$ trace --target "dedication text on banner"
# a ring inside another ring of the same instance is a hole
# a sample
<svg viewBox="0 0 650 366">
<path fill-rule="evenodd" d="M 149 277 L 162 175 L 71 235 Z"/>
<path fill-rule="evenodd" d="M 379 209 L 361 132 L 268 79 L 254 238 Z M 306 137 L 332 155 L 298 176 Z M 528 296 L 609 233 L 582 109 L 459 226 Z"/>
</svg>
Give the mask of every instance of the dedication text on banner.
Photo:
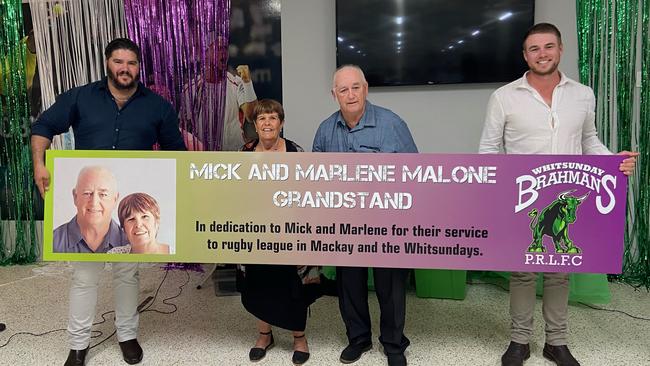
<svg viewBox="0 0 650 366">
<path fill-rule="evenodd" d="M 44 256 L 45 260 L 300 264 L 384 267 L 521 271 L 621 273 L 624 233 L 627 178 L 618 170 L 622 156 L 401 154 L 166 152 L 47 151 L 47 165 L 52 173 L 53 185 L 47 195 L 44 231 Z M 94 193 L 75 191 L 80 170 L 100 166 L 113 175 L 119 195 L 114 202 Z M 151 223 L 135 223 L 136 216 L 146 221 L 147 214 L 137 215 L 137 206 L 120 227 L 119 203 L 135 193 L 145 193 L 156 200 L 158 213 Z M 100 222 L 102 215 L 113 215 L 113 239 L 104 238 L 96 252 L 88 251 L 82 232 L 90 231 L 84 226 Z M 137 253 L 138 243 L 153 239 L 170 254 Z M 117 243 L 115 226 L 127 242 Z"/>
</svg>

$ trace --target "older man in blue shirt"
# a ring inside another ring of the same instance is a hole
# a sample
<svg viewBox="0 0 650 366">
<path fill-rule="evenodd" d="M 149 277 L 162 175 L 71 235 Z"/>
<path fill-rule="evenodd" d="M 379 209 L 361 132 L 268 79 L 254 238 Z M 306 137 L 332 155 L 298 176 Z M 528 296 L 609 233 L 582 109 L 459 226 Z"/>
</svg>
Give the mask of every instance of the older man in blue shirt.
<svg viewBox="0 0 650 366">
<path fill-rule="evenodd" d="M 341 108 L 320 124 L 314 139 L 313 152 L 370 152 L 393 153 L 417 153 L 417 149 L 406 123 L 392 111 L 372 104 L 367 101 L 368 85 L 362 70 L 356 65 L 346 65 L 341 67 L 334 73 L 332 93 Z M 339 360 L 343 363 L 353 363 L 372 347 L 371 324 L 368 306 L 367 268 L 357 267 L 338 267 L 336 272 L 339 297 L 339 306 L 346 329 L 349 344 L 342 352 Z M 407 365 L 404 353 L 410 342 L 403 332 L 405 320 L 405 291 L 408 269 L 374 268 L 374 284 L 380 307 L 380 338 L 390 366 Z"/>
<path fill-rule="evenodd" d="M 72 195 L 77 214 L 68 222 L 61 225 L 54 230 L 53 237 L 53 253 L 108 253 L 111 249 L 129 244 L 119 225 L 112 218 L 112 214 L 117 205 L 119 196 L 116 179 L 110 170 L 101 166 L 87 166 L 80 171 L 76 184 L 72 191 Z"/>
<path fill-rule="evenodd" d="M 161 97 L 139 83 L 140 69 L 140 51 L 138 46 L 129 39 L 119 38 L 110 42 L 105 49 L 107 78 L 71 90 L 61 95 L 55 104 L 45 111 L 32 128 L 31 142 L 35 181 L 42 196 L 48 190 L 50 175 L 44 164 L 45 150 L 50 146 L 53 136 L 73 129 L 77 149 L 106 150 L 151 150 L 154 144 L 159 143 L 162 150 L 186 150 L 179 130 L 177 116 L 172 106 Z M 105 264 L 94 262 L 73 262 L 74 271 L 71 284 L 68 328 L 70 350 L 65 366 L 84 365 L 88 349 L 98 293 L 98 283 Z M 137 334 L 139 318 L 137 308 L 139 285 L 137 263 L 113 263 L 113 275 L 117 336 L 124 360 L 130 364 L 140 363 L 144 353 L 137 340 Z M 54 248 L 60 247 L 62 243 L 55 243 Z M 99 244 L 106 238 L 102 237 Z"/>
</svg>

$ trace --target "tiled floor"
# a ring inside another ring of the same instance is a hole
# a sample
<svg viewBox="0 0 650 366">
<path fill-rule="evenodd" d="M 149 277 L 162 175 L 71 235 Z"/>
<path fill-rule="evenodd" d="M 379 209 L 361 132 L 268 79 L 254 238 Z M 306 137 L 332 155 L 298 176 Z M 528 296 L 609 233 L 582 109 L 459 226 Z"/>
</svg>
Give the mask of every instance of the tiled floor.
<svg viewBox="0 0 650 366">
<path fill-rule="evenodd" d="M 216 297 L 210 283 L 200 290 L 195 289 L 201 275 L 172 270 L 168 275 L 151 307 L 141 315 L 139 339 L 145 351 L 143 365 L 250 365 L 247 354 L 256 337 L 255 321 L 242 307 L 238 296 Z M 418 299 L 413 292 L 408 294 L 406 334 L 411 340 L 407 355 L 410 365 L 499 365 L 499 358 L 509 342 L 508 293 L 497 287 L 489 285 L 469 285 L 466 301 Z M 66 327 L 67 299 L 70 271 L 64 264 L 0 267 L 0 322 L 5 322 L 9 328 L 0 333 L 0 346 L 17 332 L 42 333 Z M 583 365 L 650 365 L 650 321 L 638 320 L 619 313 L 599 311 L 579 305 L 570 307 L 570 345 L 573 352 Z M 338 358 L 346 340 L 335 297 L 323 297 L 312 306 L 307 332 L 312 357 L 306 365 L 340 365 Z M 68 350 L 65 331 L 55 331 L 39 337 L 25 334 L 14 335 L 7 346 L 0 348 L 0 365 L 63 365 Z M 639 317 L 650 318 L 650 294 L 645 290 L 637 291 L 626 285 L 612 284 L 613 302 L 606 307 L 622 310 Z M 275 329 L 276 345 L 258 365 L 291 365 L 292 340 L 289 332 Z M 124 365 L 115 336 L 89 351 L 88 365 Z M 155 264 L 141 270 L 141 299 L 153 296 L 165 273 Z M 543 330 L 538 300 L 535 337 L 531 344 L 532 354 L 526 365 L 553 365 L 542 358 Z M 96 321 L 102 321 L 99 315 L 112 309 L 111 275 L 108 270 L 101 285 L 107 288 L 100 292 Z M 386 359 L 376 338 L 373 348 L 354 365 L 386 365 Z M 96 337 L 90 345 L 98 344 L 114 331 L 112 313 L 107 321 L 94 327 Z M 378 336 L 378 308 L 376 299 L 370 294 L 374 336 Z M 178 295 L 180 286 L 189 280 L 179 296 L 163 303 L 163 299 Z"/>
</svg>

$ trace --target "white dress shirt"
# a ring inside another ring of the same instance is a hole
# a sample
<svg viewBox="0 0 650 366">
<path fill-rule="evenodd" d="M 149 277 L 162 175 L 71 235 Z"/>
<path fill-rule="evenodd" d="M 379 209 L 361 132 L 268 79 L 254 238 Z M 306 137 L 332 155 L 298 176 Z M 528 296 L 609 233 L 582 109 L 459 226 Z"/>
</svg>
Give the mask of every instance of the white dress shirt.
<svg viewBox="0 0 650 366">
<path fill-rule="evenodd" d="M 588 154 L 605 155 L 611 153 L 598 139 L 595 123 L 595 99 L 592 89 L 573 80 L 561 73 L 561 79 L 553 92 L 550 108 L 540 94 L 527 81 L 526 75 L 498 89 L 492 94 L 488 103 L 486 117 L 479 148 L 479 153 L 498 153 L 502 150 L 508 154 Z"/>
</svg>

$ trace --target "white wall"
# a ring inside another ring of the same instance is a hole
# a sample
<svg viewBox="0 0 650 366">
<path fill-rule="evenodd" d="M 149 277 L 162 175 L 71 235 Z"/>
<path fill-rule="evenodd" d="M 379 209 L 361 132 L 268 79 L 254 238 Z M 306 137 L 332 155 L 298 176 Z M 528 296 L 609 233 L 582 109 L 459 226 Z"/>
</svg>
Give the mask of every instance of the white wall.
<svg viewBox="0 0 650 366">
<path fill-rule="evenodd" d="M 283 103 L 286 114 L 285 135 L 310 152 L 314 134 L 319 123 L 339 108 L 328 91 L 331 87 L 331 78 L 336 66 L 335 53 L 335 0 L 283 0 L 281 4 L 282 32 Z M 420 152 L 472 153 L 476 151 L 481 132 L 486 104 L 490 95 L 500 84 L 459 84 L 457 85 L 408 87 L 393 87 L 371 88 L 369 98 L 372 102 L 393 110 L 407 122 Z M 577 47 L 575 2 L 566 0 L 536 0 L 535 21 L 555 23 L 563 34 L 564 52 L 560 68 L 571 78 L 578 79 L 577 62 L 578 56 Z"/>
</svg>

